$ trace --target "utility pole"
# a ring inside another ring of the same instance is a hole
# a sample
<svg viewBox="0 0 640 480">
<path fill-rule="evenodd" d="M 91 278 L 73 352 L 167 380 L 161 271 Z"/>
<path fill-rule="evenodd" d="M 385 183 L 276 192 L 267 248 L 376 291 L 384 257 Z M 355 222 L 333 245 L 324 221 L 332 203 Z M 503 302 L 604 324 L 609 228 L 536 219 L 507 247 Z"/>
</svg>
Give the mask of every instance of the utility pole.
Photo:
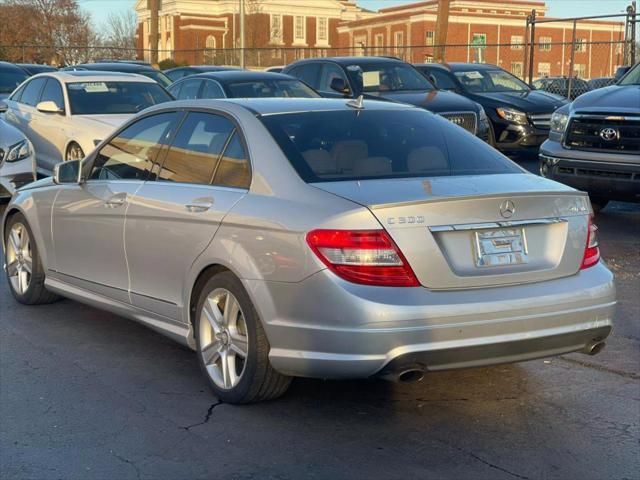
<svg viewBox="0 0 640 480">
<path fill-rule="evenodd" d="M 438 9 L 437 13 L 435 37 L 434 62 L 437 63 L 441 63 L 445 61 L 447 39 L 449 20 L 450 4 L 451 0 L 438 0 Z"/>
<path fill-rule="evenodd" d="M 240 16 L 239 20 L 240 24 L 240 67 L 244 69 L 245 67 L 245 4 L 244 0 L 239 0 L 240 4 L 239 13 L 240 11 Z"/>
<path fill-rule="evenodd" d="M 148 6 L 150 10 L 150 33 L 149 31 L 150 62 L 155 68 L 158 63 L 159 25 L 159 0 L 148 0 Z"/>
</svg>

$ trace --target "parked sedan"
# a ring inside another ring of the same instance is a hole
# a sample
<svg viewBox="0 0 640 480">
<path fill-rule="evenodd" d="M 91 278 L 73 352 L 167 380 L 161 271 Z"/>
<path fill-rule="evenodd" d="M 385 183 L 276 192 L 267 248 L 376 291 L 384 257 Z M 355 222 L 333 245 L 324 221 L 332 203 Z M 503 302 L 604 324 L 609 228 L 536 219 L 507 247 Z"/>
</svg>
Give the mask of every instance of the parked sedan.
<svg viewBox="0 0 640 480">
<path fill-rule="evenodd" d="M 9 96 L 23 81 L 27 79 L 29 75 L 22 69 L 11 63 L 0 61 L 0 100 L 1 100 Z"/>
<path fill-rule="evenodd" d="M 18 128 L 34 145 L 39 170 L 44 174 L 50 174 L 55 164 L 63 160 L 81 159 L 116 128 L 136 113 L 155 104 L 172 100 L 171 96 L 153 80 L 139 75 L 110 72 L 89 72 L 80 71 L 40 74 L 32 77 L 18 88 L 5 102 L 8 107 L 5 117 L 6 121 Z"/>
<path fill-rule="evenodd" d="M 446 65 L 434 64 L 417 65 L 416 67 L 439 88 L 456 92 L 482 105 L 489 118 L 495 140 L 495 145 L 499 150 L 513 154 L 524 153 L 535 153 L 548 136 L 551 116 L 556 109 L 567 103 L 566 99 L 551 93 L 531 89 L 528 85 L 508 72 L 494 65 L 483 64 L 451 63 Z"/>
<path fill-rule="evenodd" d="M 162 72 L 155 69 L 149 65 L 144 63 L 116 62 L 105 62 L 103 63 L 96 63 L 80 64 L 63 68 L 62 71 L 104 71 L 137 74 L 145 76 L 154 80 L 163 87 L 166 88 L 173 82 Z"/>
<path fill-rule="evenodd" d="M 488 142 L 492 142 L 488 120 L 484 110 L 479 104 L 455 93 L 438 90 L 411 65 L 398 59 L 386 57 L 336 57 L 332 58 L 318 58 L 299 61 L 284 68 L 283 73 L 296 77 L 312 87 L 323 96 L 337 98 L 358 98 L 379 99 L 414 105 L 439 114 L 464 129 Z"/>
<path fill-rule="evenodd" d="M 43 64 L 33 64 L 21 63 L 16 65 L 23 69 L 30 76 L 35 75 L 39 73 L 52 72 L 57 71 L 57 68 L 49 65 Z"/>
<path fill-rule="evenodd" d="M 589 86 L 589 90 L 593 90 L 610 86 L 616 83 L 615 77 L 601 77 L 599 78 L 595 78 L 591 79 L 587 82 Z"/>
<path fill-rule="evenodd" d="M 195 75 L 184 78 L 171 85 L 168 90 L 176 99 L 183 100 L 197 99 L 278 97 L 283 98 L 313 98 L 321 96 L 307 85 L 297 79 L 287 75 L 266 72 L 244 71 L 239 70 L 200 74 Z"/>
<path fill-rule="evenodd" d="M 0 119 L 0 199 L 10 198 L 15 193 L 16 189 L 35 180 L 35 159 L 33 153 L 33 147 L 29 141 L 19 130 Z M 0 101 L 0 112 L 1 114 L 7 105 Z"/>
<path fill-rule="evenodd" d="M 613 275 L 601 261 L 587 195 L 525 171 L 489 146 L 444 119 L 425 110 L 391 102 L 318 99 L 231 99 L 171 102 L 148 109 L 115 132 L 86 159 L 58 164 L 54 176 L 21 189 L 6 210 L 2 225 L 8 283 L 15 300 L 25 304 L 48 303 L 63 295 L 134 319 L 195 349 L 206 380 L 220 400 L 239 404 L 282 396 L 294 376 L 327 378 L 382 377 L 416 382 L 424 372 L 526 360 L 575 351 L 596 354 L 611 330 L 615 301 Z"/>
<path fill-rule="evenodd" d="M 185 77 L 201 73 L 218 72 L 224 71 L 243 70 L 239 67 L 206 65 L 200 65 L 198 66 L 188 66 L 178 67 L 167 70 L 163 73 L 173 82 Z"/>
</svg>

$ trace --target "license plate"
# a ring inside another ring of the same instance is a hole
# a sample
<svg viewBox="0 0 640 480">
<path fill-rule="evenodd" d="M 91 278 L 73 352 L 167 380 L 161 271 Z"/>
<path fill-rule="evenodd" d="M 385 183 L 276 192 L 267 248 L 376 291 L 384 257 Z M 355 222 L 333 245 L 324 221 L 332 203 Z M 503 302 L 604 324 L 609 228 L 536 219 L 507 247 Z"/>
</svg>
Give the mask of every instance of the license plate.
<svg viewBox="0 0 640 480">
<path fill-rule="evenodd" d="M 475 238 L 476 262 L 476 267 L 491 267 L 522 264 L 528 263 L 528 254 L 525 234 L 523 228 L 507 228 L 503 229 L 487 230 L 475 231 Z"/>
</svg>

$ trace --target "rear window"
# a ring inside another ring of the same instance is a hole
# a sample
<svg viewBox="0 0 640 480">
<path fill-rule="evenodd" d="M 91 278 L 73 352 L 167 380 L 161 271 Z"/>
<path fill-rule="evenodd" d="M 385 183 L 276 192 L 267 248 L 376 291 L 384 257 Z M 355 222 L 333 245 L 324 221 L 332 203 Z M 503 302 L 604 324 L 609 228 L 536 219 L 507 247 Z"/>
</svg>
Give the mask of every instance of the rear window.
<svg viewBox="0 0 640 480">
<path fill-rule="evenodd" d="M 364 109 L 268 115 L 259 117 L 304 181 L 308 182 L 341 181 L 388 178 L 407 178 L 439 176 L 522 173 L 522 169 L 479 139 L 440 117 L 422 110 L 368 110 Z"/>
</svg>

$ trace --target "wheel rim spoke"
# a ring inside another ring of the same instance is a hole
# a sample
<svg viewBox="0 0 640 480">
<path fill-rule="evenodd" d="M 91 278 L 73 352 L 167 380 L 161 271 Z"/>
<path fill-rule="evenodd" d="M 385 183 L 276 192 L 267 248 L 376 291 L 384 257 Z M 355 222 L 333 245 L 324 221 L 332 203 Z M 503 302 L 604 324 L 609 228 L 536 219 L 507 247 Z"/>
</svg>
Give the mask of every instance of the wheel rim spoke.
<svg viewBox="0 0 640 480">
<path fill-rule="evenodd" d="M 25 256 L 24 260 L 23 267 L 25 271 L 29 274 L 33 273 L 32 272 L 32 262 L 29 258 L 28 260 Z"/>
<path fill-rule="evenodd" d="M 17 223 L 12 226 L 8 236 L 7 247 L 5 254 L 5 259 L 7 273 L 12 287 L 14 291 L 20 294 L 24 294 L 28 290 L 31 278 L 33 267 L 33 262 L 29 235 L 24 224 Z"/>
<path fill-rule="evenodd" d="M 25 270 L 20 270 L 18 273 L 18 287 L 19 293 L 25 293 L 28 288 L 28 272 L 24 271 Z"/>
<path fill-rule="evenodd" d="M 226 298 L 224 312 L 224 324 L 229 327 L 231 327 L 235 325 L 240 308 L 237 299 L 232 294 L 228 293 Z"/>
<path fill-rule="evenodd" d="M 202 349 L 202 354 L 205 365 L 209 365 L 213 363 L 217 360 L 219 353 L 218 351 L 220 347 L 220 341 L 215 340 Z"/>
<path fill-rule="evenodd" d="M 19 234 L 17 230 L 18 229 L 12 229 L 9 236 L 11 247 L 16 254 L 21 250 L 20 245 L 21 242 Z"/>
<path fill-rule="evenodd" d="M 220 326 L 221 315 L 218 306 L 209 298 L 205 301 L 203 309 L 203 313 L 212 330 L 216 333 L 220 332 L 221 327 Z"/>
<path fill-rule="evenodd" d="M 13 260 L 12 262 L 7 264 L 7 271 L 8 275 L 12 277 L 17 275 L 18 271 L 18 266 L 19 264 L 17 260 Z"/>
<path fill-rule="evenodd" d="M 231 336 L 231 340 L 230 349 L 243 358 L 246 358 L 248 354 L 248 341 L 247 337 L 237 333 Z"/>
</svg>

